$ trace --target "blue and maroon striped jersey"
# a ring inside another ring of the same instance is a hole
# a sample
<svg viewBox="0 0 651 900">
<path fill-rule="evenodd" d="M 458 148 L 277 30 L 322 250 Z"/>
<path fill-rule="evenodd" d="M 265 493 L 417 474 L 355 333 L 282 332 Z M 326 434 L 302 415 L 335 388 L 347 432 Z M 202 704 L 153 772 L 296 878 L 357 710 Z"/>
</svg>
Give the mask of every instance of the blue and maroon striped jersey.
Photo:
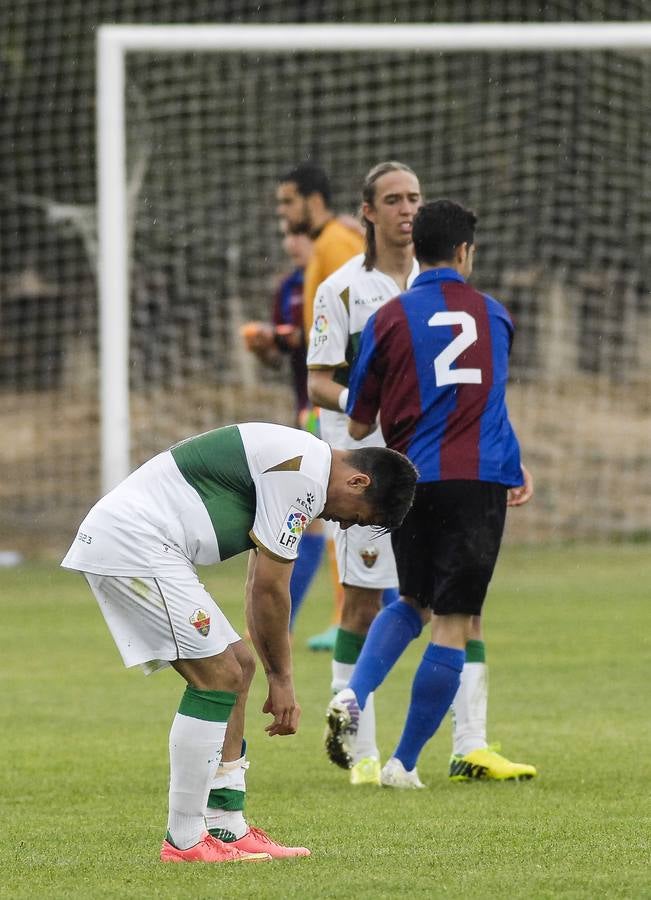
<svg viewBox="0 0 651 900">
<path fill-rule="evenodd" d="M 490 481 L 514 487 L 523 483 L 518 441 L 509 419 L 505 396 L 513 328 L 509 314 L 499 302 L 471 287 L 453 268 L 435 268 L 419 274 L 409 290 L 385 304 L 367 321 L 349 383 L 348 416 L 367 425 L 374 422 L 379 410 L 381 427 L 387 446 L 406 454 L 419 469 L 421 482 L 458 479 Z"/>
</svg>

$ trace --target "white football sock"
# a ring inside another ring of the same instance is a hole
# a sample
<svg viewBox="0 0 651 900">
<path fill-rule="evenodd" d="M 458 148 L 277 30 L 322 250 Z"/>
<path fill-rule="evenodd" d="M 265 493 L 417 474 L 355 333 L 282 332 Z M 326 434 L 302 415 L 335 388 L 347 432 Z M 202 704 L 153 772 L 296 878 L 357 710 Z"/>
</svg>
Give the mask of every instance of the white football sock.
<svg viewBox="0 0 651 900">
<path fill-rule="evenodd" d="M 353 764 L 357 763 L 359 760 L 370 757 L 379 760 L 379 752 L 376 742 L 376 725 L 374 705 L 374 693 L 369 693 L 364 710 L 360 710 L 359 726 L 353 754 Z"/>
<path fill-rule="evenodd" d="M 372 692 L 368 697 L 364 710 L 360 710 L 359 726 L 353 754 L 353 764 L 364 758 L 371 757 L 379 760 L 379 753 L 376 743 L 376 729 L 374 703 L 374 696 Z M 331 687 L 334 694 L 347 687 L 355 666 L 351 664 L 337 662 L 332 660 L 332 678 Z"/>
<path fill-rule="evenodd" d="M 453 729 L 453 753 L 464 755 L 476 749 L 485 749 L 487 745 L 487 712 L 488 690 L 488 672 L 486 663 L 478 662 L 466 662 L 462 669 L 460 685 L 452 705 Z"/>
<path fill-rule="evenodd" d="M 213 722 L 176 713 L 169 736 L 170 775 L 168 832 L 175 846 L 180 849 L 186 849 L 198 843 L 206 829 L 205 812 L 212 774 L 220 761 L 227 722 Z"/>
<path fill-rule="evenodd" d="M 331 665 L 332 674 L 331 687 L 333 694 L 335 694 L 347 687 L 354 669 L 354 664 L 338 662 L 333 659 Z"/>
<path fill-rule="evenodd" d="M 245 774 L 250 764 L 243 756 L 237 760 L 221 763 L 215 772 L 210 784 L 210 791 L 224 789 L 246 793 Z M 205 817 L 208 830 L 219 829 L 233 833 L 235 841 L 242 837 L 249 831 L 249 827 L 243 814 L 243 810 L 229 810 L 207 807 Z"/>
</svg>

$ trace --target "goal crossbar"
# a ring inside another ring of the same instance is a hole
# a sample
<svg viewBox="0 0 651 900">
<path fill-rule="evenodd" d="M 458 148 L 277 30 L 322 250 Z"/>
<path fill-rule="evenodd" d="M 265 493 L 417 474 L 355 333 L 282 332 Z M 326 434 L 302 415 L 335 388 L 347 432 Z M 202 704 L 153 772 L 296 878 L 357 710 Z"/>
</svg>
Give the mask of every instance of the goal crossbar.
<svg viewBox="0 0 651 900">
<path fill-rule="evenodd" d="M 129 243 L 125 119 L 125 57 L 128 52 L 287 52 L 426 51 L 431 53 L 510 51 L 648 50 L 651 46 L 651 22 L 621 23 L 569 23 L 401 24 L 165 25 L 103 25 L 98 29 L 97 48 L 98 269 L 100 348 L 101 488 L 106 493 L 130 472 L 129 353 Z"/>
</svg>

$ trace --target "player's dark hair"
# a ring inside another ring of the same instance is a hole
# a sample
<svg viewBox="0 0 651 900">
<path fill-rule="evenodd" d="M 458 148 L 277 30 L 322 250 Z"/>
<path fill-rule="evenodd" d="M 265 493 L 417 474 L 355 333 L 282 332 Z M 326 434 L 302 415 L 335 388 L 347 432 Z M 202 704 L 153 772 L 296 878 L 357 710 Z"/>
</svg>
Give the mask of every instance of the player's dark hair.
<svg viewBox="0 0 651 900">
<path fill-rule="evenodd" d="M 382 447 L 364 447 L 347 451 L 344 459 L 347 464 L 370 477 L 371 483 L 363 495 L 372 507 L 375 514 L 381 521 L 381 528 L 386 531 L 392 531 L 399 527 L 412 504 L 418 475 L 418 470 L 407 457 L 396 451 Z"/>
<path fill-rule="evenodd" d="M 332 192 L 330 181 L 324 169 L 314 163 L 306 162 L 299 164 L 283 174 L 278 179 L 279 183 L 295 182 L 298 193 L 305 198 L 317 192 L 322 196 L 326 207 L 330 207 Z"/>
<path fill-rule="evenodd" d="M 362 201 L 371 206 L 375 205 L 377 181 L 387 173 L 397 171 L 405 171 L 417 177 L 414 171 L 405 164 L 393 160 L 380 163 L 373 167 L 367 174 L 362 187 Z M 360 216 L 365 229 L 365 253 L 364 266 L 367 271 L 373 270 L 376 262 L 377 254 L 374 224 L 363 215 L 360 210 Z"/>
<path fill-rule="evenodd" d="M 441 199 L 424 204 L 419 210 L 414 218 L 412 234 L 415 256 L 419 262 L 431 265 L 451 261 L 454 257 L 455 248 L 464 243 L 473 244 L 477 215 L 452 200 Z"/>
</svg>

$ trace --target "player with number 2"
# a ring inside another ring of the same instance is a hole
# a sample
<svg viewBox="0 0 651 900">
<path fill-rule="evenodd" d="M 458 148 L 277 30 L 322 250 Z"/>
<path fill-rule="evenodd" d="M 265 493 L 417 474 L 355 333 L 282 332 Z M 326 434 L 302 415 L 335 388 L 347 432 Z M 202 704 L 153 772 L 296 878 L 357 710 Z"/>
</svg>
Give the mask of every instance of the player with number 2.
<svg viewBox="0 0 651 900">
<path fill-rule="evenodd" d="M 339 744 L 344 756 L 354 744 L 359 717 L 369 694 L 377 688 L 424 623 L 431 618 L 432 635 L 413 680 L 411 699 L 402 736 L 381 774 L 382 785 L 400 788 L 422 788 L 416 765 L 421 750 L 436 731 L 458 692 L 469 639 L 478 620 L 500 548 L 507 507 L 525 504 L 533 494 L 532 477 L 521 463 L 519 444 L 508 415 L 505 396 L 513 326 L 507 310 L 493 298 L 474 289 L 466 281 L 472 272 L 476 215 L 455 202 L 440 200 L 423 205 L 413 220 L 413 244 L 420 271 L 410 288 L 378 309 L 365 326 L 350 380 L 347 407 L 350 435 L 360 440 L 375 430 L 377 415 L 387 446 L 405 453 L 420 471 L 413 507 L 392 539 L 400 585 L 401 603 L 412 612 L 399 629 L 391 606 L 384 609 L 374 620 L 347 688 L 336 695 L 329 707 L 330 742 Z M 482 741 L 483 746 L 452 756 L 449 776 L 455 780 L 532 778 L 536 768 L 504 759 Z M 482 718 L 485 701 L 480 690 L 475 717 Z"/>
</svg>

